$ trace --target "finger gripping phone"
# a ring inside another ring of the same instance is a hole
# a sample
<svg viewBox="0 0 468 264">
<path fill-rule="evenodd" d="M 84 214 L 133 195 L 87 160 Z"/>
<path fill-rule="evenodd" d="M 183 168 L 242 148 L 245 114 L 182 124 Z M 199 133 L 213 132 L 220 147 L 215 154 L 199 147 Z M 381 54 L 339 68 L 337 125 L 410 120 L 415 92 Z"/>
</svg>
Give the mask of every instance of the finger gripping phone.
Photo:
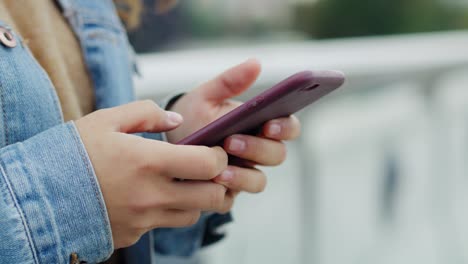
<svg viewBox="0 0 468 264">
<path fill-rule="evenodd" d="M 176 144 L 193 145 L 202 145 L 211 147 L 223 144 L 223 140 L 233 134 L 256 134 L 265 122 L 273 119 L 290 116 L 307 106 L 340 87 L 345 81 L 344 74 L 338 71 L 304 71 L 293 75 L 257 96 L 249 100 L 240 106 L 180 141 Z"/>
</svg>

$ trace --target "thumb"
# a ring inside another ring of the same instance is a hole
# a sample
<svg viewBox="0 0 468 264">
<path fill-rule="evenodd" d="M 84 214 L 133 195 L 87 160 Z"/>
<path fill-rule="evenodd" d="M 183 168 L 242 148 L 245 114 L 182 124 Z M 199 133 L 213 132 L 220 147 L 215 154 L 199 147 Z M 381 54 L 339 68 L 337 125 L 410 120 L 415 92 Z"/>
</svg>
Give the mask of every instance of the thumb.
<svg viewBox="0 0 468 264">
<path fill-rule="evenodd" d="M 251 86 L 259 76 L 261 69 L 260 63 L 255 59 L 250 59 L 245 62 L 238 65 L 226 71 L 214 79 L 204 84 L 197 89 L 197 92 L 201 94 L 204 99 L 215 102 L 222 102 L 225 100 L 241 94 Z"/>
<path fill-rule="evenodd" d="M 105 110 L 108 114 L 105 115 L 114 131 L 125 133 L 152 132 L 162 132 L 174 129 L 180 125 L 183 121 L 183 119 L 181 115 L 177 113 L 163 110 L 157 104 L 150 100 L 146 100 L 144 101 L 139 101 L 116 107 Z"/>
</svg>

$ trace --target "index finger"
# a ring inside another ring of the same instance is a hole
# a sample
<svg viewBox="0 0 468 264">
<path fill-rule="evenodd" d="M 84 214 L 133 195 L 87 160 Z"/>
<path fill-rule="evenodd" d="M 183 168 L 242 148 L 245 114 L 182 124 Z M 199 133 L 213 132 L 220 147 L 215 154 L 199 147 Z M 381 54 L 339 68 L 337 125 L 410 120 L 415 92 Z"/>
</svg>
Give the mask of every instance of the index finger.
<svg viewBox="0 0 468 264">
<path fill-rule="evenodd" d="M 257 60 L 253 59 L 250 59 L 245 62 L 238 65 L 224 72 L 212 80 L 200 86 L 197 90 L 206 100 L 217 102 L 222 102 L 227 99 L 229 99 L 240 94 L 253 84 L 259 75 L 260 74 L 261 66 Z"/>
</svg>

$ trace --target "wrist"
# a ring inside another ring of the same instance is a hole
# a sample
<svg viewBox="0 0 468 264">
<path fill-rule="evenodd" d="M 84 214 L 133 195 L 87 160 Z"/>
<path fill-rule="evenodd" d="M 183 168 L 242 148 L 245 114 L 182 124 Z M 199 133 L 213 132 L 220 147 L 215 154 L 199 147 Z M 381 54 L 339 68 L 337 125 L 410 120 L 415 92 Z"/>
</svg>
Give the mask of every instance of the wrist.
<svg viewBox="0 0 468 264">
<path fill-rule="evenodd" d="M 177 112 L 177 107 L 176 105 L 180 100 L 186 93 L 181 93 L 171 97 L 167 100 L 166 99 L 166 103 L 161 106 L 167 111 L 173 111 Z M 175 143 L 170 140 L 168 134 L 170 132 L 165 132 L 161 133 L 162 142 L 163 141 L 170 143 Z"/>
</svg>

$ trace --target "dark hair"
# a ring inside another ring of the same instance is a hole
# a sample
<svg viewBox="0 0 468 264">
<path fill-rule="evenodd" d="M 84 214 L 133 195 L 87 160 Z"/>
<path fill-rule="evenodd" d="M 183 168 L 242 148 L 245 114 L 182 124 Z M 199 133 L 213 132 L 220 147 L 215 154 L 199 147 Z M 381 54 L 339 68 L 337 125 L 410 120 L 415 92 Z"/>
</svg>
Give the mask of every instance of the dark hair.
<svg viewBox="0 0 468 264">
<path fill-rule="evenodd" d="M 143 0 L 114 0 L 115 5 L 117 9 L 119 16 L 125 25 L 128 30 L 136 29 L 140 24 L 141 13 L 143 12 L 144 7 Z M 155 13 L 159 14 L 167 12 L 177 4 L 178 0 L 155 0 L 151 8 Z"/>
</svg>

